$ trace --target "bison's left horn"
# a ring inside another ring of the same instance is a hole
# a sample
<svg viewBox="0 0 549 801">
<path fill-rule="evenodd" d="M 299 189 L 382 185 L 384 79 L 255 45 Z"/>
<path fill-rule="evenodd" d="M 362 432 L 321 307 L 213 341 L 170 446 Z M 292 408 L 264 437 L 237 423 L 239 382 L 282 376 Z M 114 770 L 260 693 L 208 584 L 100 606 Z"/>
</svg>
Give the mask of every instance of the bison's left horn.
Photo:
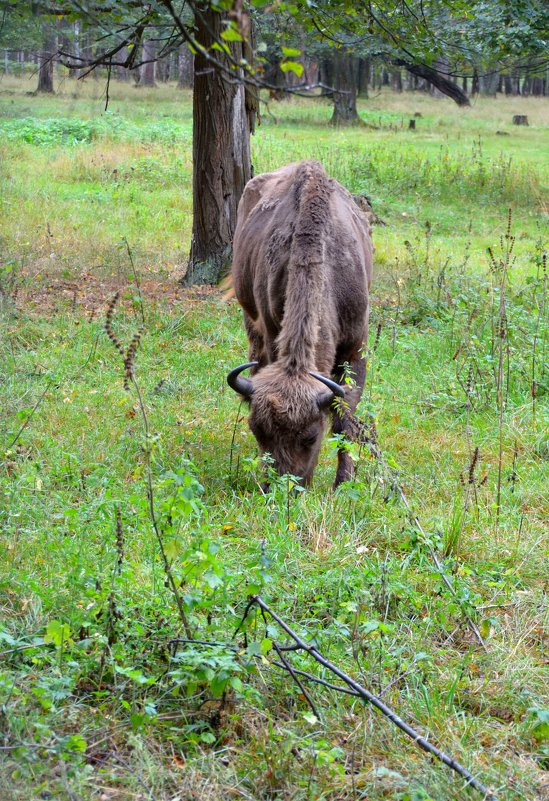
<svg viewBox="0 0 549 801">
<path fill-rule="evenodd" d="M 230 387 L 245 398 L 250 398 L 253 393 L 253 385 L 250 380 L 240 375 L 240 373 L 246 369 L 257 365 L 258 361 L 254 361 L 242 364 L 231 371 L 227 377 L 227 381 Z"/>
<path fill-rule="evenodd" d="M 343 387 L 332 380 L 320 374 L 310 371 L 309 374 L 313 377 L 318 380 L 322 383 L 329 389 L 330 389 L 334 396 L 341 398 L 345 398 L 345 390 Z M 328 405 L 333 399 L 333 397 L 328 399 L 327 398 L 327 402 L 322 404 L 322 406 Z"/>
</svg>

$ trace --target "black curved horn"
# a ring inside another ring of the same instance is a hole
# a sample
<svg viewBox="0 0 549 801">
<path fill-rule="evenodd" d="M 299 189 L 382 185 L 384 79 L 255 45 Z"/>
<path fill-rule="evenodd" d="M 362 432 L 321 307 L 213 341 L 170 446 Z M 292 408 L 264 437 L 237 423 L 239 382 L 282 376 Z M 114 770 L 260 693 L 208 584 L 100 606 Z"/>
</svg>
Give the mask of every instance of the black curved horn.
<svg viewBox="0 0 549 801">
<path fill-rule="evenodd" d="M 253 393 L 253 385 L 251 381 L 244 377 L 240 376 L 240 373 L 246 369 L 257 365 L 258 361 L 253 361 L 251 362 L 245 363 L 233 369 L 227 376 L 227 381 L 230 387 L 245 398 L 250 398 Z"/>
<path fill-rule="evenodd" d="M 331 390 L 334 395 L 341 398 L 345 398 L 345 389 L 334 381 L 322 375 L 315 372 L 309 371 L 309 374 L 313 377 L 318 380 Z"/>
</svg>

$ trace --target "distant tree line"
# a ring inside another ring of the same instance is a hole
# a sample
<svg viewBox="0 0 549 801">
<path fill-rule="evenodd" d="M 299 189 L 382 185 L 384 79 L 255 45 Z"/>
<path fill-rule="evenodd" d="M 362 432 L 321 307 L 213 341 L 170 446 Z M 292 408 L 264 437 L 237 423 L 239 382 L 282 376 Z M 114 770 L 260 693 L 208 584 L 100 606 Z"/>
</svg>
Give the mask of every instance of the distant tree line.
<svg viewBox="0 0 549 801">
<path fill-rule="evenodd" d="M 80 78 L 90 74 L 107 76 L 107 80 L 134 80 L 138 86 L 152 86 L 164 80 L 176 80 L 182 86 L 193 85 L 193 226 L 187 283 L 215 283 L 230 263 L 238 200 L 252 173 L 250 139 L 257 116 L 261 88 L 279 100 L 290 94 L 321 93 L 333 102 L 332 124 L 358 124 L 357 97 L 390 85 L 395 91 L 420 90 L 445 94 L 461 106 L 468 106 L 470 94 L 548 94 L 549 43 L 549 4 L 534 0 L 437 0 L 419 3 L 399 0 L 328 0 L 277 2 L 270 0 L 125 0 L 0 0 L 0 53 L 4 52 L 4 70 L 32 67 L 38 72 L 37 90 L 53 92 L 56 66 Z"/>
<path fill-rule="evenodd" d="M 95 49 L 88 34 L 79 37 L 77 24 L 69 38 L 61 32 L 52 34 L 45 30 L 42 42 L 30 49 L 4 48 L 0 65 L 3 74 L 22 75 L 36 74 L 38 91 L 53 91 L 53 76 L 79 78 L 86 70 L 64 70 L 58 56 L 58 46 L 67 49 L 70 40 L 71 46 L 78 41 L 77 53 L 82 57 Z M 492 95 L 549 97 L 549 66 L 519 63 L 504 70 L 497 67 L 482 66 L 456 80 L 466 95 Z M 181 88 L 193 88 L 193 55 L 185 43 L 165 55 L 156 58 L 156 42 L 152 39 L 143 41 L 143 60 L 148 62 L 133 70 L 119 66 L 112 71 L 111 77 L 119 81 L 131 81 L 139 86 L 153 86 L 157 83 L 175 82 Z M 381 56 L 351 56 L 350 68 L 357 96 L 364 97 L 385 87 L 397 92 L 419 91 L 437 95 L 438 90 L 429 79 L 412 73 Z M 333 87 L 337 81 L 336 54 L 328 52 L 320 56 L 309 56 L 306 49 L 299 57 L 308 84 L 322 84 Z M 294 73 L 280 71 L 277 57 L 272 54 L 266 65 L 267 72 L 279 85 L 279 92 L 273 91 L 272 96 L 276 99 L 283 99 L 286 90 L 295 87 L 300 81 Z M 94 77 L 106 77 L 108 70 L 100 68 L 94 72 Z M 322 94 L 329 95 L 329 91 L 323 90 Z"/>
</svg>

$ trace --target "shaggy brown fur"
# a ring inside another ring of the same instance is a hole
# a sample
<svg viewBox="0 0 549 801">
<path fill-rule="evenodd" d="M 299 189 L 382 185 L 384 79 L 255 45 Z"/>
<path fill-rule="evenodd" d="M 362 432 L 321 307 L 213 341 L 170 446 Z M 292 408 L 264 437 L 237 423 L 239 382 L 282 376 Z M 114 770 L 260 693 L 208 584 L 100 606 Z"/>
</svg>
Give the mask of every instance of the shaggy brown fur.
<svg viewBox="0 0 549 801">
<path fill-rule="evenodd" d="M 234 245 L 232 280 L 236 296 L 243 308 L 251 359 L 259 362 L 251 378 L 253 393 L 250 400 L 250 427 L 263 451 L 270 451 L 279 472 L 300 475 L 306 483 L 311 479 L 318 457 L 331 394 L 320 382 L 309 375 L 311 370 L 343 382 L 343 364 L 349 365 L 354 375 L 355 386 L 347 390 L 345 400 L 332 407 L 334 433 L 345 433 L 362 392 L 365 375 L 365 364 L 362 349 L 367 337 L 368 321 L 368 293 L 372 270 L 372 247 L 368 222 L 346 189 L 328 177 L 320 163 L 306 160 L 257 177 L 248 183 L 240 203 Z M 348 454 L 340 451 L 336 484 L 352 477 L 352 464 Z"/>
</svg>

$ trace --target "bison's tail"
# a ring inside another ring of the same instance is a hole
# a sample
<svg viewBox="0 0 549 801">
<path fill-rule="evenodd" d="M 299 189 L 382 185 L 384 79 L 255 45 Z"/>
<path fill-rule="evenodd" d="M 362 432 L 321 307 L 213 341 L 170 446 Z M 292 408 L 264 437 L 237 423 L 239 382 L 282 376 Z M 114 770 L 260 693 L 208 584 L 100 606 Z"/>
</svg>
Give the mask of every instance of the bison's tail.
<svg viewBox="0 0 549 801">
<path fill-rule="evenodd" d="M 233 281 L 232 272 L 231 272 L 220 281 L 219 286 L 223 293 L 222 300 L 227 301 L 231 300 L 236 297 Z"/>
<path fill-rule="evenodd" d="M 278 341 L 280 357 L 289 373 L 305 372 L 314 365 L 318 333 L 319 314 L 325 288 L 324 262 L 326 230 L 329 224 L 330 200 L 333 185 L 319 162 L 307 161 L 300 164 L 296 173 L 294 183 L 296 218 L 288 268 L 288 278 L 284 322 Z"/>
</svg>

